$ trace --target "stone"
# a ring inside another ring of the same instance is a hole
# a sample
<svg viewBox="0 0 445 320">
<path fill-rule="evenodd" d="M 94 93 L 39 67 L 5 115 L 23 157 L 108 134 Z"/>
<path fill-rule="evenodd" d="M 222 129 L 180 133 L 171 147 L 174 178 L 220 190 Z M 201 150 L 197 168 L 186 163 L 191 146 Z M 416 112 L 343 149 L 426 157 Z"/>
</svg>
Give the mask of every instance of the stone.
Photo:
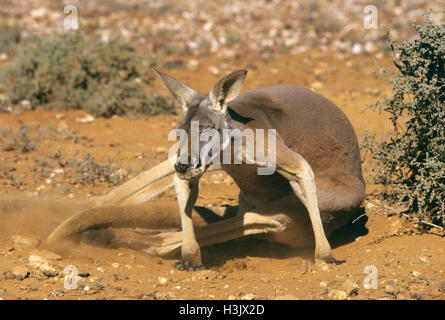
<svg viewBox="0 0 445 320">
<path fill-rule="evenodd" d="M 357 295 L 359 290 L 359 286 L 353 281 L 351 279 L 347 279 L 344 284 L 344 289 L 348 296 Z"/>
<path fill-rule="evenodd" d="M 331 290 L 328 295 L 328 297 L 334 300 L 345 300 L 348 298 L 348 294 L 347 296 L 346 292 L 339 290 Z"/>
<path fill-rule="evenodd" d="M 54 277 L 58 275 L 58 273 L 55 268 L 50 265 L 47 263 L 42 263 L 39 268 L 46 277 Z"/>
<path fill-rule="evenodd" d="M 30 264 L 33 268 L 39 268 L 41 264 L 47 263 L 47 260 L 37 255 L 30 255 L 28 259 L 28 260 Z"/>
<path fill-rule="evenodd" d="M 244 300 L 253 300 L 255 297 L 255 295 L 251 293 L 248 293 L 244 295 L 239 299 Z"/>
<path fill-rule="evenodd" d="M 17 266 L 13 268 L 12 274 L 13 274 L 15 279 L 19 280 L 23 280 L 28 277 L 30 273 L 28 268 L 23 266 Z"/>
<path fill-rule="evenodd" d="M 158 281 L 159 285 L 164 286 L 167 284 L 168 280 L 167 278 L 163 277 L 158 277 Z"/>
<path fill-rule="evenodd" d="M 385 288 L 385 293 L 395 296 L 399 293 L 399 291 L 394 283 L 392 281 L 386 285 Z"/>
<path fill-rule="evenodd" d="M 412 274 L 414 277 L 420 277 L 421 275 L 421 273 L 417 271 L 413 271 Z"/>
<path fill-rule="evenodd" d="M 63 259 L 61 256 L 51 251 L 47 250 L 34 250 L 29 253 L 32 255 L 40 256 L 41 258 L 51 262 L 54 261 L 59 261 Z"/>
<path fill-rule="evenodd" d="M 311 89 L 316 90 L 318 90 L 322 88 L 323 87 L 323 83 L 319 81 L 316 81 L 311 84 Z"/>
</svg>

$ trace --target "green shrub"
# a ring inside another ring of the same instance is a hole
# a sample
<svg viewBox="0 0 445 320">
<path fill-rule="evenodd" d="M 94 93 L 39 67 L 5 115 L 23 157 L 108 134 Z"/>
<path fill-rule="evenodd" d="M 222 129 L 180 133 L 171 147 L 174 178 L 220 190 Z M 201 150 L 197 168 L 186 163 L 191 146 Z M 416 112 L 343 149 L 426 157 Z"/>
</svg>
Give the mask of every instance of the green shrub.
<svg viewBox="0 0 445 320">
<path fill-rule="evenodd" d="M 144 89 L 144 85 L 150 84 L 152 78 L 151 67 L 159 62 L 157 58 L 142 56 L 120 39 L 113 39 L 108 42 L 94 42 L 77 32 L 70 32 L 51 39 L 33 38 L 22 45 L 13 63 L 5 70 L 4 77 L 5 87 L 11 101 L 16 104 L 23 100 L 29 100 L 32 106 L 43 105 L 59 109 L 84 109 L 90 113 L 107 117 L 114 115 L 136 116 L 141 114 L 152 115 L 164 112 L 174 113 L 174 104 L 172 100 L 156 94 L 148 94 Z"/>
<path fill-rule="evenodd" d="M 395 57 L 394 63 L 398 70 L 389 81 L 393 84 L 392 95 L 370 107 L 388 113 L 392 124 L 391 129 L 384 141 L 368 140 L 366 146 L 370 152 L 374 164 L 372 175 L 377 183 L 381 183 L 385 187 L 382 194 L 385 198 L 403 203 L 410 214 L 436 224 L 445 225 L 445 110 L 444 101 L 445 85 L 444 81 L 445 77 L 444 61 L 445 53 L 445 24 L 435 25 L 426 14 L 426 25 L 413 24 L 419 36 L 414 42 L 405 41 L 399 44 L 390 39 L 390 44 Z M 384 70 L 385 75 L 392 74 Z"/>
<path fill-rule="evenodd" d="M 21 32 L 20 28 L 16 26 L 12 26 L 0 25 L 0 52 L 8 53 L 15 49 L 18 43 L 20 42 L 21 38 Z"/>
</svg>

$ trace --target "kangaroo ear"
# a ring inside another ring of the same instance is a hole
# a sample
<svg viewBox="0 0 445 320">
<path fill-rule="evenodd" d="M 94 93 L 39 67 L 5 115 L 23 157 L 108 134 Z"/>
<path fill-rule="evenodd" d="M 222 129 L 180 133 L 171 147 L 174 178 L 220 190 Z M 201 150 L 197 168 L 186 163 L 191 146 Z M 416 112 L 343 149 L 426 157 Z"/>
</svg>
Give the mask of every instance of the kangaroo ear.
<svg viewBox="0 0 445 320">
<path fill-rule="evenodd" d="M 211 108 L 216 112 L 225 113 L 227 109 L 227 103 L 236 98 L 241 92 L 247 74 L 247 70 L 239 70 L 234 72 L 233 72 L 221 79 L 214 87 L 211 91 L 209 95 L 209 99 L 211 104 Z"/>
<path fill-rule="evenodd" d="M 186 85 L 175 79 L 153 68 L 151 69 L 158 75 L 172 95 L 182 104 L 182 108 L 184 113 L 187 111 L 188 107 L 199 95 L 199 93 L 188 87 Z"/>
</svg>

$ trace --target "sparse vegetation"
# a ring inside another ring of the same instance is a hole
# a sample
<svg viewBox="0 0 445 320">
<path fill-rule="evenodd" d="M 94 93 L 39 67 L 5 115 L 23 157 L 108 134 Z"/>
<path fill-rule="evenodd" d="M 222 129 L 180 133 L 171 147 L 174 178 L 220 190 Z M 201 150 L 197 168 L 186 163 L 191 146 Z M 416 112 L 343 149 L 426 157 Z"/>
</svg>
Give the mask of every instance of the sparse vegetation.
<svg viewBox="0 0 445 320">
<path fill-rule="evenodd" d="M 15 49 L 18 43 L 20 42 L 21 38 L 21 30 L 19 27 L 15 26 L 0 25 L 0 52 L 7 53 L 8 53 Z"/>
<path fill-rule="evenodd" d="M 22 153 L 26 153 L 35 150 L 37 146 L 39 141 L 39 137 L 35 138 L 28 135 L 31 128 L 27 125 L 21 125 L 19 129 L 15 132 L 11 127 L 4 128 L 0 128 L 0 139 L 1 149 L 4 151 L 20 150 Z"/>
<path fill-rule="evenodd" d="M 39 105 L 46 105 L 51 108 L 60 109 L 83 109 L 92 114 L 109 117 L 115 114 L 125 116 L 152 115 L 164 112 L 173 114 L 175 110 L 173 101 L 169 98 L 153 93 L 146 93 L 144 86 L 150 84 L 152 78 L 151 67 L 160 62 L 157 57 L 145 57 L 139 54 L 123 40 L 115 38 L 107 42 L 94 42 L 89 40 L 79 32 L 72 32 L 60 35 L 52 39 L 33 38 L 22 45 L 13 63 L 5 70 L 4 77 L 6 91 L 12 102 L 19 108 L 22 101 L 29 101 L 33 109 Z"/>
<path fill-rule="evenodd" d="M 369 150 L 375 165 L 371 175 L 377 183 L 381 183 L 385 188 L 382 194 L 384 198 L 402 202 L 407 208 L 407 213 L 415 215 L 429 222 L 445 226 L 445 95 L 445 71 L 444 67 L 445 47 L 445 24 L 435 25 L 426 14 L 426 25 L 413 24 L 420 37 L 412 42 L 405 41 L 399 44 L 390 39 L 390 44 L 395 56 L 394 63 L 399 70 L 390 81 L 393 85 L 392 95 L 370 107 L 389 113 L 392 127 L 385 141 L 377 141 L 369 136 L 365 139 L 364 146 Z M 384 71 L 385 75 L 390 75 L 389 71 Z"/>
</svg>

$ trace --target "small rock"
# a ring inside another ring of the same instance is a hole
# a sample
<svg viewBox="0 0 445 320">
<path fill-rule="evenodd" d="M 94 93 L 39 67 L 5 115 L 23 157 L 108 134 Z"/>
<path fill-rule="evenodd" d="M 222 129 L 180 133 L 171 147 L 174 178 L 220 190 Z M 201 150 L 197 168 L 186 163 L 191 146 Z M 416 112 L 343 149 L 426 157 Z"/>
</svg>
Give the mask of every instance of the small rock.
<svg viewBox="0 0 445 320">
<path fill-rule="evenodd" d="M 32 106 L 30 101 L 28 100 L 22 100 L 20 103 L 21 107 L 26 110 L 31 110 Z"/>
<path fill-rule="evenodd" d="M 323 281 L 321 281 L 319 285 L 321 286 L 319 287 L 326 288 L 327 287 L 327 283 Z"/>
<path fill-rule="evenodd" d="M 120 268 L 120 264 L 116 262 L 114 263 L 112 263 L 112 267 L 116 268 L 116 269 Z"/>
<path fill-rule="evenodd" d="M 417 292 L 413 292 L 412 294 L 411 292 L 411 298 L 417 300 L 421 300 L 423 299 L 423 295 L 422 294 Z"/>
<path fill-rule="evenodd" d="M 62 260 L 62 257 L 59 255 L 51 251 L 47 250 L 33 250 L 29 253 L 32 255 L 35 255 L 40 257 L 46 260 L 47 261 L 58 261 Z"/>
<path fill-rule="evenodd" d="M 366 203 L 366 208 L 371 209 L 375 207 L 375 205 L 373 203 L 369 202 Z"/>
<path fill-rule="evenodd" d="M 357 43 L 355 43 L 352 48 L 351 50 L 353 54 L 357 55 L 362 53 L 362 48 L 361 44 Z"/>
<path fill-rule="evenodd" d="M 249 293 L 244 295 L 239 299 L 244 300 L 253 300 L 255 297 L 255 295 L 251 293 Z"/>
<path fill-rule="evenodd" d="M 95 291 L 97 292 L 102 290 L 106 287 L 101 283 L 102 278 L 98 278 L 91 286 L 90 289 Z"/>
<path fill-rule="evenodd" d="M 187 63 L 187 67 L 192 70 L 194 71 L 195 70 L 199 67 L 200 63 L 198 60 L 193 60 L 195 59 L 191 60 Z"/>
<path fill-rule="evenodd" d="M 318 90 L 322 88 L 323 87 L 323 83 L 319 81 L 316 81 L 311 84 L 311 89 L 316 90 Z"/>
<path fill-rule="evenodd" d="M 79 276 L 83 278 L 86 278 L 90 276 L 90 273 L 85 271 L 78 273 L 78 277 Z"/>
<path fill-rule="evenodd" d="M 229 300 L 236 300 L 236 297 L 234 295 L 230 295 L 226 298 Z"/>
<path fill-rule="evenodd" d="M 394 282 L 392 281 L 390 281 L 385 287 L 385 292 L 396 297 L 399 292 L 399 291 L 396 286 Z"/>
<path fill-rule="evenodd" d="M 47 260 L 39 256 L 35 255 L 30 255 L 28 259 L 28 260 L 30 264 L 33 268 L 39 268 L 41 264 L 47 263 Z"/>
<path fill-rule="evenodd" d="M 366 42 L 364 47 L 364 51 L 369 54 L 371 54 L 375 52 L 376 52 L 377 48 L 374 44 L 375 43 L 370 42 Z"/>
<path fill-rule="evenodd" d="M 331 290 L 328 295 L 329 298 L 336 300 L 346 300 L 348 296 L 346 293 L 346 292 L 339 290 Z"/>
<path fill-rule="evenodd" d="M 344 284 L 344 289 L 348 296 L 357 295 L 359 290 L 359 286 L 353 281 L 349 279 L 347 279 Z"/>
<path fill-rule="evenodd" d="M 45 264 L 41 264 L 40 267 L 39 267 L 43 274 L 48 277 L 54 277 L 58 275 L 58 273 L 55 268 L 54 268 L 47 263 L 43 263 Z"/>
<path fill-rule="evenodd" d="M 213 66 L 209 66 L 208 68 L 210 72 L 211 72 L 215 75 L 219 75 L 220 71 L 218 70 L 219 69 Z"/>
<path fill-rule="evenodd" d="M 427 262 L 427 258 L 425 257 L 420 257 L 420 259 L 419 260 L 423 263 Z"/>
<path fill-rule="evenodd" d="M 28 268 L 23 266 L 17 266 L 13 268 L 12 274 L 13 274 L 15 279 L 19 280 L 23 280 L 28 277 L 30 273 Z"/>
<path fill-rule="evenodd" d="M 167 284 L 168 280 L 167 278 L 163 277 L 158 277 L 158 281 L 159 285 L 163 286 Z"/>
<path fill-rule="evenodd" d="M 76 122 L 81 123 L 89 123 L 94 122 L 95 118 L 91 115 L 88 114 L 82 118 L 76 118 Z"/>
<path fill-rule="evenodd" d="M 167 151 L 167 149 L 162 147 L 157 147 L 159 148 L 156 148 L 155 152 L 158 154 L 165 154 Z"/>
<path fill-rule="evenodd" d="M 421 273 L 417 271 L 413 271 L 412 274 L 414 277 L 420 277 L 421 275 Z"/>
<path fill-rule="evenodd" d="M 20 235 L 13 235 L 11 238 L 14 245 L 23 246 L 33 247 L 37 247 L 40 243 L 41 242 L 37 239 L 29 237 L 25 237 Z"/>
</svg>

